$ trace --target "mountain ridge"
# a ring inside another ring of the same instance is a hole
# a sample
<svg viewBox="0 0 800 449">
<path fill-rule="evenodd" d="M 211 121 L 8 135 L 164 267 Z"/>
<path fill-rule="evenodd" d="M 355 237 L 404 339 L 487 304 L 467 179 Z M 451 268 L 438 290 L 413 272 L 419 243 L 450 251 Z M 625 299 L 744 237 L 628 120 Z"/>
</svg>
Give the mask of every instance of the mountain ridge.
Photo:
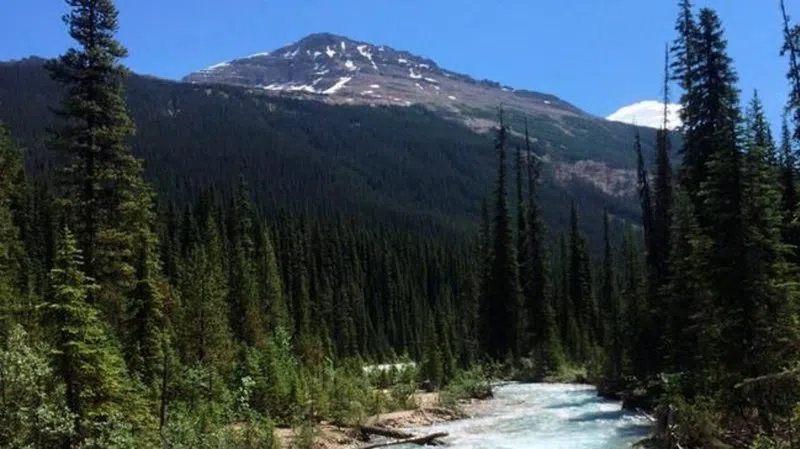
<svg viewBox="0 0 800 449">
<path fill-rule="evenodd" d="M 363 104 L 386 104 L 402 106 L 421 104 L 458 115 L 463 119 L 470 115 L 465 107 L 493 108 L 499 105 L 529 113 L 558 117 L 562 116 L 595 117 L 554 95 L 523 89 L 518 89 L 488 80 L 478 80 L 470 76 L 443 68 L 432 59 L 386 45 L 378 45 L 327 32 L 309 34 L 297 41 L 269 52 L 258 53 L 219 63 L 191 73 L 183 78 L 186 83 L 231 84 L 281 94 L 315 96 L 324 101 Z"/>
</svg>

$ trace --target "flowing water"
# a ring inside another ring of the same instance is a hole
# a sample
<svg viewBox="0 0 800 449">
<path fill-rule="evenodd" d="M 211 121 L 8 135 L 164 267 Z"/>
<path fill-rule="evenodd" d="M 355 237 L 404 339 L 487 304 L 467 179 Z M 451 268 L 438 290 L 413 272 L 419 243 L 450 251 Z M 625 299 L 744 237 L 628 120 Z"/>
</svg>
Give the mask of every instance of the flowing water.
<svg viewBox="0 0 800 449">
<path fill-rule="evenodd" d="M 629 447 L 634 442 L 646 437 L 650 430 L 650 422 L 645 416 L 622 410 L 620 403 L 599 398 L 595 389 L 590 386 L 559 384 L 510 384 L 494 388 L 495 398 L 482 406 L 475 418 L 437 425 L 430 428 L 420 429 L 416 433 L 449 432 L 449 437 L 445 439 L 453 448 L 462 449 L 615 449 Z"/>
</svg>

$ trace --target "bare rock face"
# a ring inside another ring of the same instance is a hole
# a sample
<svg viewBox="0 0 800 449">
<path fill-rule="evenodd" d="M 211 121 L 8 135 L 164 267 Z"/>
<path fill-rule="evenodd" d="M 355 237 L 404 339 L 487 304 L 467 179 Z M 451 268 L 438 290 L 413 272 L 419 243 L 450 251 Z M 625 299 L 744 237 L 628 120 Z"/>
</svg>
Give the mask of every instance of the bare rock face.
<svg viewBox="0 0 800 449">
<path fill-rule="evenodd" d="M 587 116 L 584 112 L 554 96 L 530 91 L 518 90 L 489 81 L 481 81 L 439 67 L 434 61 L 386 46 L 374 45 L 327 33 L 310 35 L 295 43 L 268 53 L 261 53 L 215 65 L 186 76 L 183 81 L 198 83 L 233 84 L 271 92 L 314 96 L 325 101 L 360 104 L 387 104 L 405 106 L 420 104 L 450 111 L 466 117 L 470 108 L 494 108 L 500 105 L 525 112 L 554 116 Z"/>
</svg>

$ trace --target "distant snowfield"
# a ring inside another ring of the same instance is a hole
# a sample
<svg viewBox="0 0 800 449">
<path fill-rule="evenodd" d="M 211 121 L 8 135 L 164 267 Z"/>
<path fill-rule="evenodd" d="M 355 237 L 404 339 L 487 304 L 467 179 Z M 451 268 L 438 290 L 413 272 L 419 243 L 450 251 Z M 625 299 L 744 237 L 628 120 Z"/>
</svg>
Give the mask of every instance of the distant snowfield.
<svg viewBox="0 0 800 449">
<path fill-rule="evenodd" d="M 654 128 L 661 128 L 663 124 L 664 103 L 652 100 L 646 100 L 623 107 L 606 117 L 607 120 L 632 124 L 639 126 Z M 672 130 L 677 128 L 682 124 L 679 116 L 680 108 L 679 104 L 669 103 L 667 108 L 668 124 L 668 129 Z"/>
</svg>

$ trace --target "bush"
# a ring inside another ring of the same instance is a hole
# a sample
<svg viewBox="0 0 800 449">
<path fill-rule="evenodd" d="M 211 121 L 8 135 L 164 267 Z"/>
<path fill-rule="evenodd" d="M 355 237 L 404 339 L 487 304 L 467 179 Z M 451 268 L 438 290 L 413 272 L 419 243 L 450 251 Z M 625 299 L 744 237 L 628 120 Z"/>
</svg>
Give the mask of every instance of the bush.
<svg viewBox="0 0 800 449">
<path fill-rule="evenodd" d="M 311 449 L 317 436 L 318 430 L 315 424 L 306 420 L 295 430 L 293 446 L 298 449 Z"/>
<path fill-rule="evenodd" d="M 391 397 L 393 401 L 393 408 L 407 410 L 418 408 L 418 405 L 414 397 L 417 387 L 414 383 L 398 383 L 391 389 Z"/>
<path fill-rule="evenodd" d="M 459 401 L 470 399 L 486 399 L 492 397 L 492 389 L 490 381 L 481 367 L 475 367 L 469 370 L 458 372 L 454 378 L 446 388 L 440 393 L 439 400 L 441 406 L 448 408 L 457 409 Z"/>
<path fill-rule="evenodd" d="M 241 449 L 278 449 L 279 447 L 277 440 L 274 434 L 274 426 L 270 420 L 262 417 L 253 417 L 238 428 L 234 427 L 230 428 L 229 440 L 232 448 Z"/>
</svg>

